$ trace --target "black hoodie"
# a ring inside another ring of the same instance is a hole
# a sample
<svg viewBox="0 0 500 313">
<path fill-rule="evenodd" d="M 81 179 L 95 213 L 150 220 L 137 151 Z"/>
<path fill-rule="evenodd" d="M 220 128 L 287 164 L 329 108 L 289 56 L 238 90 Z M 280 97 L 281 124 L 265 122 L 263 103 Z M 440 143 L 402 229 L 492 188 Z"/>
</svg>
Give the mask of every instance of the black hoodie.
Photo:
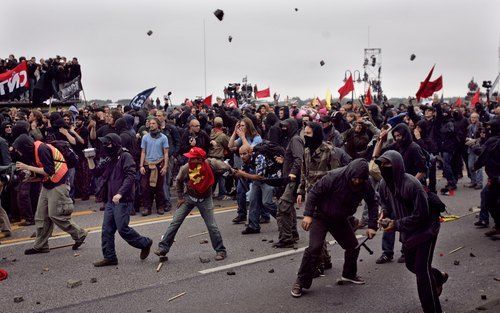
<svg viewBox="0 0 500 313">
<path fill-rule="evenodd" d="M 119 151 L 114 158 L 109 157 L 102 160 L 95 168 L 94 173 L 99 179 L 96 187 L 97 191 L 96 194 L 102 195 L 104 202 L 111 202 L 113 197 L 117 194 L 121 194 L 122 196 L 119 203 L 130 203 L 134 202 L 134 187 L 136 172 L 136 165 L 131 155 L 127 150 L 122 148 L 121 143 L 121 139 L 118 135 L 111 133 L 104 136 L 104 137 L 111 141 L 113 145 Z"/>
<path fill-rule="evenodd" d="M 387 146 L 383 151 L 384 152 L 388 150 L 396 150 L 402 155 L 406 172 L 414 176 L 419 172 L 426 173 L 428 169 L 426 163 L 426 158 L 421 147 L 417 143 L 413 142 L 413 138 L 411 134 L 411 131 L 407 125 L 402 122 L 394 127 L 392 131 L 393 137 L 395 132 L 401 134 L 403 138 L 401 142 L 396 142 L 392 144 Z"/>
<path fill-rule="evenodd" d="M 368 204 L 369 217 L 368 226 L 372 229 L 377 229 L 378 204 L 375 196 L 375 192 L 369 180 L 368 162 L 363 159 L 355 159 L 351 163 L 344 167 L 338 168 L 330 171 L 314 185 L 308 194 L 305 209 L 304 216 L 313 216 L 317 211 L 329 219 L 346 219 L 354 214 L 362 199 Z M 353 189 L 350 183 L 352 178 L 360 178 L 365 179 L 365 183 L 359 188 Z"/>
<path fill-rule="evenodd" d="M 496 117 L 491 120 L 488 124 L 490 125 L 490 138 L 482 145 L 480 149 L 480 153 L 474 165 L 475 170 L 479 169 L 484 166 L 486 173 L 490 179 L 495 179 L 500 184 L 500 118 Z"/>
<path fill-rule="evenodd" d="M 395 230 L 401 233 L 400 240 L 406 248 L 410 248 L 438 234 L 440 228 L 438 217 L 431 214 L 428 204 L 427 194 L 419 181 L 413 176 L 405 172 L 405 167 L 401 155 L 395 151 L 391 150 L 386 152 L 375 161 L 379 164 L 383 161 L 389 161 L 392 165 L 392 179 L 394 183 L 394 190 L 391 189 L 384 179 L 381 180 L 378 190 L 381 205 L 387 217 L 393 213 L 395 217 Z"/>
<path fill-rule="evenodd" d="M 286 136 L 289 140 L 285 152 L 283 168 L 283 177 L 288 177 L 290 173 L 297 177 L 298 182 L 300 178 L 301 168 L 303 158 L 304 150 L 304 144 L 303 139 L 299 136 L 298 129 L 298 125 L 296 120 L 292 118 L 288 118 L 280 123 L 281 127 L 286 127 Z"/>
</svg>

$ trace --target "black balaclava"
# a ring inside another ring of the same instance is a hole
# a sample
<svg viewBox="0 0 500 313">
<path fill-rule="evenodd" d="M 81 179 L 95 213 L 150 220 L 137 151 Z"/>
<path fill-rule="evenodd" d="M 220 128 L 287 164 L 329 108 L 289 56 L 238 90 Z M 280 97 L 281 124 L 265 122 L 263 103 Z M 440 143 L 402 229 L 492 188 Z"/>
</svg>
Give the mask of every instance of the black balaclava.
<svg viewBox="0 0 500 313">
<path fill-rule="evenodd" d="M 388 167 L 382 166 L 380 166 L 381 175 L 382 177 L 385 181 L 388 187 L 392 190 L 395 190 L 394 175 L 392 166 Z"/>
<path fill-rule="evenodd" d="M 30 125 L 28 122 L 24 121 L 18 121 L 13 125 L 12 130 L 12 134 L 13 138 L 17 138 L 22 134 L 29 134 L 30 126 Z"/>
<path fill-rule="evenodd" d="M 122 146 L 121 137 L 114 133 L 110 133 L 105 136 L 101 138 L 99 138 L 103 144 L 104 151 L 105 151 L 108 156 L 114 159 L 118 156 L 121 150 Z M 108 147 L 108 146 L 111 142 L 111 146 Z"/>
<path fill-rule="evenodd" d="M 14 149 L 19 153 L 20 153 L 20 159 L 23 163 L 31 165 L 34 164 L 34 153 L 35 155 L 34 146 L 34 139 L 28 135 L 26 134 L 22 134 L 14 141 L 13 145 Z"/>
<path fill-rule="evenodd" d="M 310 123 L 308 126 L 312 128 L 313 132 L 313 136 L 312 137 L 304 135 L 304 141 L 305 139 L 304 147 L 306 147 L 310 149 L 311 154 L 320 146 L 323 141 L 323 133 L 322 126 L 317 123 Z"/>
</svg>

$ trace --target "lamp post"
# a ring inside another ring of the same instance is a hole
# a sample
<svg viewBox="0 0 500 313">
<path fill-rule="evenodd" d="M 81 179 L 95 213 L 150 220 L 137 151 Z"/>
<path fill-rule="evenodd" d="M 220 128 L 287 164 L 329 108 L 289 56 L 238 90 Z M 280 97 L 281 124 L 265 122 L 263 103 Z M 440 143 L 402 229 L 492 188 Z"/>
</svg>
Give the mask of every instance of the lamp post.
<svg viewBox="0 0 500 313">
<path fill-rule="evenodd" d="M 345 76 L 343 80 L 344 84 L 347 80 L 350 75 L 351 77 L 352 75 L 353 82 L 360 83 L 364 81 L 361 79 L 361 75 L 359 70 L 353 70 L 355 71 L 347 70 L 345 72 Z M 351 92 L 351 103 L 355 104 L 354 103 L 353 98 L 353 92 Z M 357 79 L 356 76 L 356 72 L 357 74 Z M 349 76 L 348 75 L 349 72 Z"/>
</svg>

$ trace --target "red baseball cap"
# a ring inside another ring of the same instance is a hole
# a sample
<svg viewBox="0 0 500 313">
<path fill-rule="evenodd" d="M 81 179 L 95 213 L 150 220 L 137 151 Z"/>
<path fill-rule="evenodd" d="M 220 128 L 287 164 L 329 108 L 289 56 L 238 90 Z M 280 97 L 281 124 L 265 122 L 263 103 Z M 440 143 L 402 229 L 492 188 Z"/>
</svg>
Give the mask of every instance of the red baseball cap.
<svg viewBox="0 0 500 313">
<path fill-rule="evenodd" d="M 203 160 L 206 156 L 206 152 L 201 148 L 197 147 L 192 147 L 189 152 L 185 153 L 184 156 L 188 158 L 203 158 Z"/>
</svg>

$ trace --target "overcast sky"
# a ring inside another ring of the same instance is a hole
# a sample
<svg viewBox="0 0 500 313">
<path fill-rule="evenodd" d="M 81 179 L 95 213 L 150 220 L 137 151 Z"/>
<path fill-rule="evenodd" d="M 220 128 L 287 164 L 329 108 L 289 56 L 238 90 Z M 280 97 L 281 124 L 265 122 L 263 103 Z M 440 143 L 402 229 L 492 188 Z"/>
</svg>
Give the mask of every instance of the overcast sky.
<svg viewBox="0 0 500 313">
<path fill-rule="evenodd" d="M 70 57 L 77 56 L 82 65 L 83 83 L 87 99 L 99 98 L 115 100 L 132 97 L 138 92 L 153 86 L 158 87 L 153 96 L 161 96 L 172 90 L 175 104 L 186 97 L 204 96 L 203 41 L 203 20 L 206 26 L 207 94 L 222 95 L 223 86 L 230 82 L 239 82 L 247 74 L 249 82 L 258 84 L 260 90 L 270 85 L 272 93 L 305 98 L 315 96 L 324 98 L 326 89 L 330 88 L 335 98 L 346 69 L 362 69 L 363 51 L 368 45 L 368 27 L 370 27 L 370 47 L 382 48 L 382 85 L 385 93 L 390 97 L 414 95 L 419 85 L 435 62 L 436 66 L 434 77 L 443 74 L 444 96 L 464 96 L 468 81 L 473 77 L 478 81 L 494 79 L 498 70 L 500 31 L 500 0 L 455 0 L 451 1 L 417 0 L 412 1 L 394 0 L 319 1 L 277 0 L 227 1 L 197 0 L 168 1 L 88 0 L 36 0 L 10 1 L 1 4 L 0 27 L 3 35 L 0 56 L 6 57 L 11 53 L 20 56 L 50 57 L 58 54 Z M 225 16 L 221 23 L 212 13 L 218 8 L 224 10 Z M 357 93 L 362 93 L 362 84 L 356 86 Z M 409 58 L 412 52 L 417 56 L 412 63 Z M 145 35 L 149 29 L 154 32 L 152 36 Z M 327 63 L 322 68 L 319 63 L 322 59 Z M 233 38 L 232 44 L 227 41 L 230 34 Z"/>
</svg>

